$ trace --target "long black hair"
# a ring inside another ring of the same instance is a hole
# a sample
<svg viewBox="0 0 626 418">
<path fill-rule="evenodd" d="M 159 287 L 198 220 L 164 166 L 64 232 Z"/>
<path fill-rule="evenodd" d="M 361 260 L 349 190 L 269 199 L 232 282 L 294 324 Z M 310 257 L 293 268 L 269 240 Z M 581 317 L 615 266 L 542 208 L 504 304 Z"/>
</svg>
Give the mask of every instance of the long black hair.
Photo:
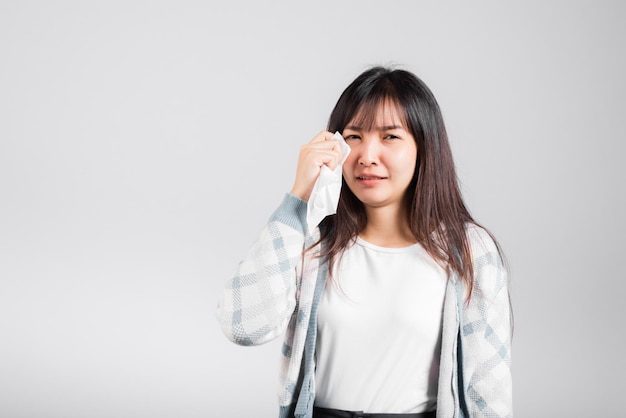
<svg viewBox="0 0 626 418">
<path fill-rule="evenodd" d="M 440 107 L 431 91 L 422 80 L 409 71 L 382 67 L 373 67 L 359 75 L 342 93 L 329 118 L 328 130 L 342 132 L 350 122 L 365 128 L 373 126 L 379 108 L 391 104 L 397 106 L 406 129 L 413 135 L 418 148 L 415 172 L 407 190 L 404 201 L 407 224 L 413 236 L 439 264 L 449 272 L 456 272 L 468 287 L 468 299 L 473 287 L 474 277 L 469 241 L 466 231 L 467 224 L 475 222 L 464 204 L 459 186 L 451 150 Z M 332 271 L 333 262 L 367 225 L 367 217 L 364 206 L 347 186 L 344 180 L 336 215 L 327 217 L 320 225 L 322 246 L 321 256 L 328 260 Z"/>
</svg>

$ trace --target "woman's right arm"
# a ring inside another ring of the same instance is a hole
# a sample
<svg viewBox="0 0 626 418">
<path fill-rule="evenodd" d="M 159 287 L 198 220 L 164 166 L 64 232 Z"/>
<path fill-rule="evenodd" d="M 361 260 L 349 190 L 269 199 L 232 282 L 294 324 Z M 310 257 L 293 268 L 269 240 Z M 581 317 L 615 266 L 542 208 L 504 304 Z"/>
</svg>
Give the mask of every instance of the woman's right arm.
<svg viewBox="0 0 626 418">
<path fill-rule="evenodd" d="M 297 268 L 302 259 L 306 228 L 306 202 L 291 194 L 287 194 L 279 207 L 273 214 L 257 240 L 239 264 L 233 276 L 226 284 L 218 303 L 217 316 L 224 333 L 230 340 L 239 345 L 260 345 L 281 335 L 285 330 L 296 305 Z"/>
<path fill-rule="evenodd" d="M 333 133 L 322 131 L 308 143 L 301 147 L 294 184 L 290 194 L 286 195 L 282 203 L 272 216 L 256 242 L 239 265 L 235 273 L 224 289 L 218 305 L 217 315 L 225 335 L 232 341 L 241 345 L 259 345 L 276 338 L 284 332 L 297 304 L 298 273 L 304 249 L 306 230 L 307 202 L 322 167 L 326 164 L 332 171 L 339 164 L 341 157 L 341 147 L 338 141 L 330 140 Z"/>
</svg>

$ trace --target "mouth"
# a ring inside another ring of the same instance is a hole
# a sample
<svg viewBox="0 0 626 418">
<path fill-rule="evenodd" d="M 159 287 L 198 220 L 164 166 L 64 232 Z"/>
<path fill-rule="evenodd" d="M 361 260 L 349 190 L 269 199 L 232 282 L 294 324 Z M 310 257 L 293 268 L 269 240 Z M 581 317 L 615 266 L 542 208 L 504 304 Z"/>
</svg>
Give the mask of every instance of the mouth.
<svg viewBox="0 0 626 418">
<path fill-rule="evenodd" d="M 383 180 L 387 178 L 388 177 L 374 176 L 356 176 L 357 180 Z"/>
</svg>

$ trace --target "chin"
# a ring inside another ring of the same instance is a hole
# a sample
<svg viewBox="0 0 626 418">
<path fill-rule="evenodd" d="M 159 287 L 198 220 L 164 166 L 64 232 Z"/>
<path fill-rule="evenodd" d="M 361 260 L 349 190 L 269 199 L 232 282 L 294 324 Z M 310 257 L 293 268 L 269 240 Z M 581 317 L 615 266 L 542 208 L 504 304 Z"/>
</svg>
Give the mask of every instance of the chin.
<svg viewBox="0 0 626 418">
<path fill-rule="evenodd" d="M 378 208 L 387 206 L 391 203 L 387 200 L 381 199 L 373 199 L 369 198 L 371 199 L 359 199 L 365 206 L 373 208 Z"/>
</svg>

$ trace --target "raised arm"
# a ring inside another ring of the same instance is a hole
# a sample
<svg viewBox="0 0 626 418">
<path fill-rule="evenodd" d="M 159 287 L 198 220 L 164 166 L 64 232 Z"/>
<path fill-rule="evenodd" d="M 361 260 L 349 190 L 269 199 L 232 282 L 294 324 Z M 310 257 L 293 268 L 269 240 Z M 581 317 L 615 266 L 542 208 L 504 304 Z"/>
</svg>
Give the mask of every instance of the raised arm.
<svg viewBox="0 0 626 418">
<path fill-rule="evenodd" d="M 272 216 L 256 242 L 239 265 L 234 275 L 226 285 L 218 305 L 217 315 L 225 335 L 234 342 L 241 345 L 258 345 L 274 339 L 284 332 L 297 303 L 297 289 L 299 285 L 298 270 L 301 264 L 307 228 L 307 202 L 323 165 L 333 169 L 339 164 L 342 156 L 341 146 L 338 141 L 330 140 L 333 133 L 322 131 L 308 143 L 301 147 L 294 184 L 291 193 L 287 194 L 282 203 Z"/>
</svg>

